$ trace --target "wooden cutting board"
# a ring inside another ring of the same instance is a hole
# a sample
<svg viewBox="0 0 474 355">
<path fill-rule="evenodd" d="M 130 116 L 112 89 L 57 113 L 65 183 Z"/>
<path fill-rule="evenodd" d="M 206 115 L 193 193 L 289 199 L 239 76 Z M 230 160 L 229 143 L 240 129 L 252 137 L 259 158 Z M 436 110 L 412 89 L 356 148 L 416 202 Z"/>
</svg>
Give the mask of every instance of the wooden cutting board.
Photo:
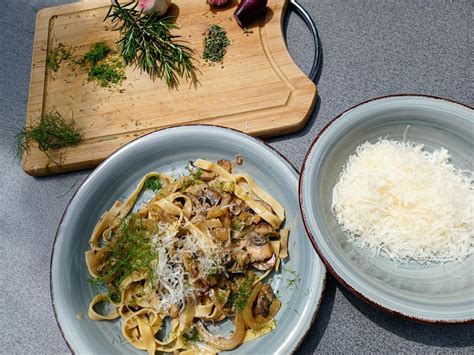
<svg viewBox="0 0 474 355">
<path fill-rule="evenodd" d="M 150 79 L 149 75 L 131 67 L 126 68 L 127 79 L 118 87 L 103 88 L 87 80 L 87 71 L 63 63 L 58 71 L 54 72 L 46 67 L 47 52 L 61 43 L 71 48 L 74 56 L 80 56 L 87 52 L 93 43 L 104 40 L 113 45 L 119 37 L 118 33 L 109 29 L 111 23 L 103 22 L 110 0 L 86 0 L 76 3 L 43 9 L 37 15 L 26 126 L 35 125 L 42 113 L 54 109 L 65 115 L 72 115 L 83 133 L 84 138 L 79 145 L 51 152 L 49 158 L 35 146 L 24 158 L 24 170 L 29 174 L 37 176 L 94 167 L 120 147 L 139 136 L 165 127 L 195 123 L 220 125 L 237 129 L 255 136 L 265 137 L 297 131 L 303 127 L 312 110 L 316 100 L 316 87 L 293 62 L 286 48 L 282 31 L 283 16 L 286 8 L 287 0 L 269 0 L 266 17 L 250 27 L 251 33 L 245 32 L 238 26 L 232 16 L 238 1 L 222 10 L 211 12 L 205 0 L 175 0 L 172 11 L 180 28 L 178 32 L 195 52 L 201 74 L 198 75 L 199 85 L 195 88 L 183 80 L 177 90 L 170 90 L 163 81 Z M 215 23 L 225 28 L 231 43 L 222 65 L 209 66 L 201 57 L 203 48 L 203 34 L 208 26 Z"/>
</svg>

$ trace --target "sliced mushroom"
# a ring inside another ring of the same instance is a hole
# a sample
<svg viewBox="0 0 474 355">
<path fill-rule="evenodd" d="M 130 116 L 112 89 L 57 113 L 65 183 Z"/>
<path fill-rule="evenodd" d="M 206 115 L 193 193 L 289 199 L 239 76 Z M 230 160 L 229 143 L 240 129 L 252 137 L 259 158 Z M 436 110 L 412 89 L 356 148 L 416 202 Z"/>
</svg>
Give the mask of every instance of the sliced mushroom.
<svg viewBox="0 0 474 355">
<path fill-rule="evenodd" d="M 202 188 L 196 194 L 198 199 L 202 204 L 206 203 L 211 206 L 214 206 L 218 204 L 221 198 L 220 194 L 210 189 L 206 188 Z"/>
<path fill-rule="evenodd" d="M 229 173 L 233 172 L 232 171 L 232 166 L 230 161 L 228 160 L 222 159 L 218 161 L 217 160 L 217 165 L 218 165 L 228 172 Z"/>
<path fill-rule="evenodd" d="M 275 296 L 272 289 L 269 284 L 264 284 L 261 288 L 256 299 L 255 305 L 253 309 L 254 316 L 255 315 L 260 315 L 266 318 L 269 314 L 270 308 L 270 306 L 273 301 L 275 297 Z"/>
<path fill-rule="evenodd" d="M 272 257 L 273 251 L 269 242 L 266 237 L 252 231 L 248 236 L 247 241 L 245 248 L 249 254 L 251 262 L 259 261 L 263 261 L 268 259 Z"/>
<path fill-rule="evenodd" d="M 279 237 L 279 233 L 269 224 L 265 222 L 261 222 L 263 223 L 258 224 L 256 228 L 255 227 L 255 232 L 261 235 L 264 235 L 270 238 L 275 238 Z"/>
<path fill-rule="evenodd" d="M 201 175 L 200 176 L 200 180 L 205 181 L 210 181 L 215 179 L 218 175 L 214 172 L 203 171 Z"/>
<path fill-rule="evenodd" d="M 244 160 L 242 155 L 238 154 L 239 155 L 236 155 L 234 159 L 231 163 L 232 168 L 234 168 L 238 165 L 242 165 Z"/>
<path fill-rule="evenodd" d="M 252 263 L 252 266 L 259 270 L 264 271 L 265 271 L 269 270 L 273 268 L 276 262 L 276 257 L 273 253 L 270 259 L 260 262 L 256 262 Z"/>
</svg>

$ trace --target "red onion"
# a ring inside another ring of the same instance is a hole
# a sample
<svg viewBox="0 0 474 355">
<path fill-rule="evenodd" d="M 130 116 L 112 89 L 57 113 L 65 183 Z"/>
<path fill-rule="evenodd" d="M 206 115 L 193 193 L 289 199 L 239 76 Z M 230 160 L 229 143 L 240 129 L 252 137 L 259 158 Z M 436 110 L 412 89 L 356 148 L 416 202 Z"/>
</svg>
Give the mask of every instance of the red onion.
<svg viewBox="0 0 474 355">
<path fill-rule="evenodd" d="M 213 6 L 222 6 L 227 4 L 228 2 L 228 0 L 207 0 L 208 4 L 209 4 Z"/>
<path fill-rule="evenodd" d="M 242 27 L 249 25 L 251 22 L 264 15 L 266 11 L 267 0 L 242 0 L 234 13 L 234 17 L 239 25 Z"/>
</svg>

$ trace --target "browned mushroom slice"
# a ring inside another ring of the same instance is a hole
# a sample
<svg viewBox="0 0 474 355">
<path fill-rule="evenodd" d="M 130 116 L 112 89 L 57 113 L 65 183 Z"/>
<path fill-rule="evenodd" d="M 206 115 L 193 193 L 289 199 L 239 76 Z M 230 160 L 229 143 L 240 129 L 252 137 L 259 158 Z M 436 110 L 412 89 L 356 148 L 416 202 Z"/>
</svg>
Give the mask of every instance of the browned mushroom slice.
<svg viewBox="0 0 474 355">
<path fill-rule="evenodd" d="M 216 178 L 218 175 L 214 172 L 203 171 L 201 175 L 200 176 L 200 180 L 205 181 L 210 181 Z"/>
<path fill-rule="evenodd" d="M 217 160 L 217 165 L 218 165 L 228 172 L 228 173 L 232 173 L 232 166 L 230 161 L 228 160 L 222 159 L 218 161 Z"/>
<path fill-rule="evenodd" d="M 269 314 L 270 306 L 275 296 L 272 289 L 269 284 L 264 284 L 261 288 L 256 299 L 255 305 L 253 310 L 254 315 L 260 315 L 266 318 Z"/>
<path fill-rule="evenodd" d="M 255 232 L 261 235 L 264 235 L 270 238 L 276 238 L 280 236 L 280 234 L 269 224 L 265 222 L 261 222 L 263 223 L 258 224 L 256 228 L 255 227 Z"/>
<path fill-rule="evenodd" d="M 193 193 L 189 192 L 184 192 L 184 195 L 188 197 L 191 201 L 193 205 L 195 208 L 201 205 L 200 204 L 200 203 L 196 196 Z"/>
<path fill-rule="evenodd" d="M 201 188 L 203 189 L 198 190 L 196 194 L 196 195 L 198 199 L 202 204 L 206 203 L 210 205 L 210 206 L 214 206 L 218 204 L 221 198 L 220 194 L 210 189 L 206 188 Z"/>
<path fill-rule="evenodd" d="M 271 258 L 268 259 L 268 260 L 260 262 L 256 262 L 252 263 L 252 266 L 259 270 L 264 271 L 265 271 L 269 270 L 273 268 L 276 262 L 276 258 L 275 254 L 272 254 Z"/>
<path fill-rule="evenodd" d="M 242 155 L 238 154 L 239 155 L 236 155 L 234 160 L 231 163 L 232 168 L 234 168 L 238 165 L 242 165 L 244 160 Z"/>
<path fill-rule="evenodd" d="M 247 242 L 245 248 L 248 253 L 250 257 L 250 261 L 254 262 L 263 261 L 268 259 L 272 257 L 273 251 L 269 242 L 266 237 L 252 231 L 248 236 Z"/>
</svg>

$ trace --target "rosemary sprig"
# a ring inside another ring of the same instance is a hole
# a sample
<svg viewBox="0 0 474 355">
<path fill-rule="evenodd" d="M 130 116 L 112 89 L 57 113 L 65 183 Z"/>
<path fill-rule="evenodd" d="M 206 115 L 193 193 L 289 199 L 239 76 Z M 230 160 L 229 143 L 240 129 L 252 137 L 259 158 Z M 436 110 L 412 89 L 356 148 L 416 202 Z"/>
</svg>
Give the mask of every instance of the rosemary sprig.
<svg viewBox="0 0 474 355">
<path fill-rule="evenodd" d="M 53 110 L 42 117 L 39 123 L 35 126 L 27 127 L 17 132 L 15 137 L 17 156 L 21 159 L 26 151 L 28 152 L 33 142 L 37 143 L 40 150 L 46 153 L 50 150 L 54 149 L 58 149 L 77 144 L 82 139 L 82 135 L 79 129 L 77 128 L 74 120 L 65 118 L 57 111 Z"/>
<path fill-rule="evenodd" d="M 113 29 L 120 32 L 122 36 L 117 43 L 122 57 L 127 65 L 134 64 L 154 78 L 164 79 L 170 88 L 177 87 L 180 78 L 186 78 L 196 84 L 196 68 L 193 62 L 193 50 L 186 46 L 175 41 L 181 36 L 172 35 L 171 31 L 179 28 L 174 22 L 174 17 L 160 18 L 157 13 L 146 15 L 136 9 L 138 3 L 135 0 L 122 5 L 116 0 L 111 6 L 104 20 L 110 19 L 113 25 Z"/>
</svg>

